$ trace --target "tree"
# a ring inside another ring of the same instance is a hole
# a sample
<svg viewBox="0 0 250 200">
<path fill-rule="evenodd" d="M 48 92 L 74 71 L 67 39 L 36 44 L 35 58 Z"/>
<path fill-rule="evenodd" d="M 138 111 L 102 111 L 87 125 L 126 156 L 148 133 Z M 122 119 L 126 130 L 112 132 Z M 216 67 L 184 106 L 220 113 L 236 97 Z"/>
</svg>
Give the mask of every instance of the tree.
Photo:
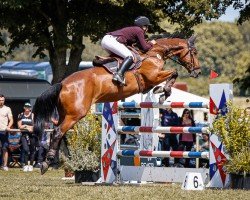
<svg viewBox="0 0 250 200">
<path fill-rule="evenodd" d="M 203 18 L 209 20 L 213 18 L 217 18 L 224 13 L 226 8 L 234 2 L 230 0 L 225 1 L 189 0 L 149 0 L 145 1 L 131 0 L 27 0 L 23 1 L 17 0 L 2 0 L 0 3 L 0 28 L 5 29 L 9 32 L 11 41 L 5 44 L 3 39 L 0 40 L 0 45 L 6 45 L 8 49 L 7 54 L 11 54 L 13 50 L 21 45 L 33 44 L 37 49 L 33 57 L 39 56 L 41 59 L 48 53 L 53 73 L 53 83 L 60 81 L 66 76 L 78 70 L 78 68 L 85 45 L 84 46 L 83 36 L 89 36 L 92 41 L 96 41 L 107 32 L 126 25 L 133 23 L 133 19 L 139 15 L 145 15 L 149 17 L 154 25 L 154 31 L 162 31 L 156 23 L 161 19 L 167 17 L 171 23 L 179 23 L 179 29 L 189 35 L 192 33 L 192 27 L 202 22 Z M 0 56 L 6 55 L 1 52 Z"/>
<path fill-rule="evenodd" d="M 241 8 L 240 12 L 240 16 L 238 20 L 238 23 L 241 24 L 246 21 L 250 20 L 250 0 L 245 0 L 245 4 L 244 5 L 242 1 L 239 2 L 238 0 L 237 2 L 241 3 L 240 4 L 240 8 Z"/>
</svg>

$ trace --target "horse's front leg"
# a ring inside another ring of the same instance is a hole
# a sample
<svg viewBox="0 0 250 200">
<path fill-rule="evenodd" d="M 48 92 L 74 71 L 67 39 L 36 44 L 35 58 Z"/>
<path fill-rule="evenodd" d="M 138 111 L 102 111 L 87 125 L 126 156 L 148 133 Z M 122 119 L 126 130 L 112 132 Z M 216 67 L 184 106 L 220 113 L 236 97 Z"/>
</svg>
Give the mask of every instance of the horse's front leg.
<svg viewBox="0 0 250 200">
<path fill-rule="evenodd" d="M 159 103 L 163 104 L 162 103 L 171 95 L 171 88 L 174 84 L 176 80 L 176 79 L 178 76 L 178 74 L 176 70 L 171 70 L 167 71 L 162 71 L 160 75 L 161 78 L 165 77 L 166 82 L 164 86 L 157 86 L 154 88 L 153 93 L 165 93 L 161 95 L 160 94 Z M 169 73 L 170 71 L 170 75 Z"/>
<path fill-rule="evenodd" d="M 60 142 L 62 138 L 63 135 L 61 131 L 60 127 L 56 127 L 53 132 L 51 136 L 50 143 L 49 151 L 47 153 L 45 161 L 42 163 L 41 168 L 41 174 L 43 174 L 47 171 L 49 167 L 53 162 L 57 151 L 58 151 Z"/>
<path fill-rule="evenodd" d="M 167 81 L 168 81 L 172 79 L 173 78 L 175 78 L 176 79 L 178 75 L 177 71 L 175 70 L 177 69 L 171 69 L 167 70 L 163 70 L 159 72 L 158 73 L 157 78 L 157 82 L 162 83 L 160 82 Z"/>
<path fill-rule="evenodd" d="M 163 88 L 163 90 L 164 94 L 160 95 L 159 102 L 160 104 L 164 104 L 162 103 L 171 95 L 172 91 L 171 89 L 174 84 L 176 80 L 176 78 L 172 78 L 168 81 L 166 81 L 166 83 Z"/>
</svg>

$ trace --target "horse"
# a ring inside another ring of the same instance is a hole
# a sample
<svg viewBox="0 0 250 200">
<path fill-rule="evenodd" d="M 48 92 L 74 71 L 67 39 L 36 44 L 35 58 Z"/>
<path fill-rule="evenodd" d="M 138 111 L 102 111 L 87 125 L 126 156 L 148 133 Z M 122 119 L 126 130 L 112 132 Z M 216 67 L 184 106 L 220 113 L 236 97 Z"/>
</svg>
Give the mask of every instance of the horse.
<svg viewBox="0 0 250 200">
<path fill-rule="evenodd" d="M 95 67 L 73 73 L 60 82 L 55 84 L 43 93 L 37 98 L 33 108 L 34 118 L 34 134 L 41 136 L 41 134 L 44 130 L 44 126 L 45 122 L 50 121 L 53 114 L 57 109 L 59 120 L 52 133 L 50 145 L 45 161 L 42 163 L 41 174 L 43 174 L 47 171 L 55 156 L 56 151 L 64 134 L 71 128 L 81 119 L 87 114 L 92 104 L 117 101 L 138 93 L 142 93 L 148 91 L 162 82 L 166 81 L 165 87 L 158 88 L 153 92 L 165 92 L 165 95 L 170 95 L 171 89 L 178 75 L 176 69 L 163 69 L 165 60 L 171 59 L 186 68 L 190 75 L 196 78 L 201 72 L 195 46 L 195 36 L 186 39 L 176 38 L 162 38 L 156 39 L 156 44 L 147 52 L 141 55 L 142 61 L 141 66 L 136 69 L 125 73 L 126 84 L 121 86 L 112 81 L 112 74 L 102 67 Z"/>
</svg>

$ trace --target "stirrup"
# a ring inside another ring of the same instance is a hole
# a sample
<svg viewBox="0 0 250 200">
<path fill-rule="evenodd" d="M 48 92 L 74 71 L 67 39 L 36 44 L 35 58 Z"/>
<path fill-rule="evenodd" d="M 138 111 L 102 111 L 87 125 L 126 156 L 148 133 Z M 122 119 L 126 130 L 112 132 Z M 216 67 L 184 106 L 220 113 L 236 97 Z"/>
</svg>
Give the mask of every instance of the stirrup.
<svg viewBox="0 0 250 200">
<path fill-rule="evenodd" d="M 113 80 L 120 83 L 120 85 L 125 85 L 125 80 L 123 76 L 118 74 L 117 72 L 115 75 L 114 73 L 113 79 L 111 80 Z"/>
</svg>

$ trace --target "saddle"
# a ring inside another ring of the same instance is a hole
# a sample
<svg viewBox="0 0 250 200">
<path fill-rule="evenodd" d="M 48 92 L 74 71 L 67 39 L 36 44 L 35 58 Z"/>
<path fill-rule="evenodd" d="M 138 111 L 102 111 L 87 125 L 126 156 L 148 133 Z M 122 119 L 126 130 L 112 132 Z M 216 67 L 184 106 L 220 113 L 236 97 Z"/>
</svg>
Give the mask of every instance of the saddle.
<svg viewBox="0 0 250 200">
<path fill-rule="evenodd" d="M 103 67 L 110 73 L 114 74 L 117 72 L 120 67 L 122 62 L 123 62 L 123 58 L 120 57 L 114 54 L 112 54 L 107 57 L 99 56 L 95 56 L 95 58 L 93 61 L 93 66 L 99 67 Z M 134 49 L 132 47 L 128 47 L 131 51 L 133 55 L 134 61 L 134 62 L 129 69 L 130 70 L 138 69 L 141 65 L 142 61 L 142 59 L 139 53 Z"/>
</svg>

